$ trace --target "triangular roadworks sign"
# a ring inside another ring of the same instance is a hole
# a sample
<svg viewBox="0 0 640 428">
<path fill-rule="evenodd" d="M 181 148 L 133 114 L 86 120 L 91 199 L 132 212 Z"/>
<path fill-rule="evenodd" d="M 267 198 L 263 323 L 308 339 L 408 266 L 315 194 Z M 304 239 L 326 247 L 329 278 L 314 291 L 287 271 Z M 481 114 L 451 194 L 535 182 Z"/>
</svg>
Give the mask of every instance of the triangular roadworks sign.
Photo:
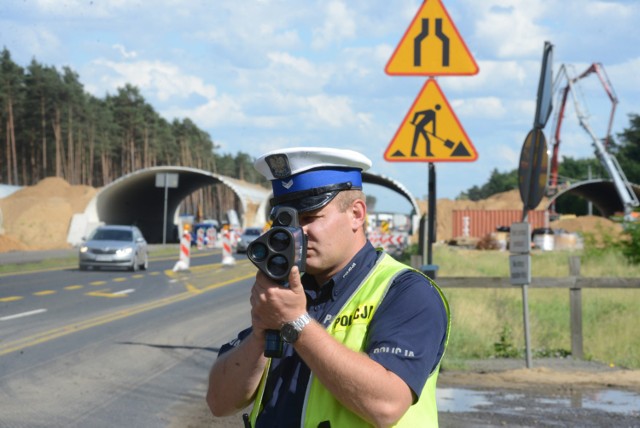
<svg viewBox="0 0 640 428">
<path fill-rule="evenodd" d="M 477 74 L 479 70 L 478 66 L 440 0 L 425 0 L 401 40 L 386 66 L 385 72 L 390 75 L 409 75 L 430 76 L 453 75 L 472 75 Z"/>
<path fill-rule="evenodd" d="M 466 162 L 475 161 L 479 156 L 437 83 L 434 79 L 428 79 L 400 126 L 384 154 L 384 159 L 391 162 Z"/>
</svg>

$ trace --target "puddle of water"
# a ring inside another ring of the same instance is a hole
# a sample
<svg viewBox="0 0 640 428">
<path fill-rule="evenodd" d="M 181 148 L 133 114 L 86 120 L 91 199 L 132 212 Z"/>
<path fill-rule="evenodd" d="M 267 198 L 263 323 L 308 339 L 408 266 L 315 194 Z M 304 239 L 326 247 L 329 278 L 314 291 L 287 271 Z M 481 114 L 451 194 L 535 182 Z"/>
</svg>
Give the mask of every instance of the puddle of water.
<svg viewBox="0 0 640 428">
<path fill-rule="evenodd" d="M 573 392 L 569 398 L 559 399 L 544 399 L 539 402 L 551 404 L 560 403 L 567 407 L 593 409 L 614 413 L 627 414 L 638 413 L 640 410 L 640 395 L 625 391 L 617 390 L 602 390 L 591 392 Z"/>
<path fill-rule="evenodd" d="M 601 390 L 590 392 L 575 392 L 569 397 L 530 398 L 540 404 L 555 407 L 591 409 L 626 415 L 637 415 L 640 411 L 640 394 L 619 390 Z M 500 394 L 495 391 L 480 391 L 458 388 L 437 388 L 436 395 L 438 410 L 445 412 L 465 412 L 478 411 L 481 407 L 495 404 L 495 399 L 499 398 L 502 406 L 507 401 L 521 401 L 527 394 Z"/>
<path fill-rule="evenodd" d="M 438 411 L 451 412 L 467 412 L 476 410 L 480 406 L 488 405 L 492 404 L 488 393 L 484 391 L 479 391 L 457 388 L 436 388 L 436 398 Z"/>
</svg>

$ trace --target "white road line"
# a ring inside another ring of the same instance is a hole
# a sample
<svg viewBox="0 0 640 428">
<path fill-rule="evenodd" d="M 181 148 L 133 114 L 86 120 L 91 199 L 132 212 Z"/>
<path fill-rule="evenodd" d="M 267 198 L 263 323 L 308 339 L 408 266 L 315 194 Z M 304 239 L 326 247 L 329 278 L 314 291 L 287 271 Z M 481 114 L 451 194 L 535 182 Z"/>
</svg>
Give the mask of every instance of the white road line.
<svg viewBox="0 0 640 428">
<path fill-rule="evenodd" d="M 132 293 L 136 290 L 134 289 L 125 289 L 127 290 L 123 290 L 116 292 L 112 293 L 113 295 L 117 295 L 128 294 Z"/>
<path fill-rule="evenodd" d="M 30 311 L 16 314 L 8 316 L 2 317 L 0 317 L 0 321 L 5 321 L 18 318 L 34 315 L 46 312 L 48 310 L 46 309 L 38 309 L 36 310 Z"/>
</svg>

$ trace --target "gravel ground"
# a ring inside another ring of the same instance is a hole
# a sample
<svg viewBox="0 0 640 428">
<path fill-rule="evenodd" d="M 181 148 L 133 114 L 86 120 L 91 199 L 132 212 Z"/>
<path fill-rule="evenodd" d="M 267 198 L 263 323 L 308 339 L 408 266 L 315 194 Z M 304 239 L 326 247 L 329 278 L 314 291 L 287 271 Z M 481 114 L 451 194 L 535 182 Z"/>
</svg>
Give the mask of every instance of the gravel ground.
<svg viewBox="0 0 640 428">
<path fill-rule="evenodd" d="M 640 370 L 627 370 L 595 362 L 576 360 L 569 358 L 533 359 L 531 368 L 527 368 L 524 360 L 508 359 L 470 360 L 465 362 L 465 370 L 443 370 L 439 377 L 440 401 L 446 405 L 441 406 L 439 420 L 440 426 L 445 428 L 498 427 L 640 427 Z M 173 411 L 175 416 L 170 428 L 190 428 L 211 427 L 222 428 L 243 427 L 240 414 L 224 418 L 213 418 L 204 401 L 206 385 L 200 385 L 198 394 L 203 398 L 194 402 L 184 403 Z"/>
</svg>

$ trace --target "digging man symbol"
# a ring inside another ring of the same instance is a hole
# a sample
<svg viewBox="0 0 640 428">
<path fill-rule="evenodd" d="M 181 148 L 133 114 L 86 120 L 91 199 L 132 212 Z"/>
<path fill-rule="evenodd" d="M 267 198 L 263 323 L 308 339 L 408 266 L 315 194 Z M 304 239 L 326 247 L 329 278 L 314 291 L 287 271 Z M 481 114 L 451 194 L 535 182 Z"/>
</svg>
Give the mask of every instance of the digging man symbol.
<svg viewBox="0 0 640 428">
<path fill-rule="evenodd" d="M 430 157 L 434 156 L 431 150 L 431 142 L 426 127 L 430 124 L 432 124 L 432 130 L 430 133 L 434 136 L 436 136 L 436 111 L 441 109 L 440 103 L 435 105 L 435 110 L 431 109 L 416 112 L 413 117 L 411 124 L 415 125 L 411 154 L 412 157 L 417 157 L 416 149 L 420 136 L 424 137 L 426 144 L 426 156 Z"/>
</svg>

